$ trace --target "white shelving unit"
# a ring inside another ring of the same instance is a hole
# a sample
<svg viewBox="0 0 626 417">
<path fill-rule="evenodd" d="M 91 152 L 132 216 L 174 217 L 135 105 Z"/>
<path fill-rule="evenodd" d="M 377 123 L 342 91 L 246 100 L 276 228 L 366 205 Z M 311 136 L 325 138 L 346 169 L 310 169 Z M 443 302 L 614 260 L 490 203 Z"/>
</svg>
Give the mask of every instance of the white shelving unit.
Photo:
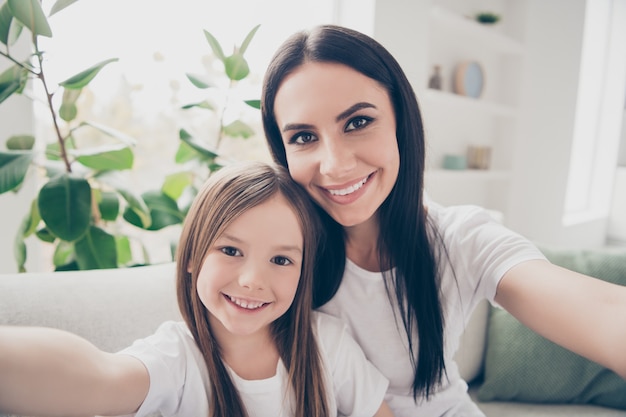
<svg viewBox="0 0 626 417">
<path fill-rule="evenodd" d="M 443 204 L 479 204 L 491 209 L 505 212 L 508 202 L 509 183 L 515 145 L 519 139 L 519 107 L 525 51 L 524 38 L 526 7 L 527 0 L 435 0 L 430 4 L 428 18 L 428 36 L 426 57 L 429 77 L 435 65 L 441 66 L 443 81 L 442 90 L 427 89 L 428 79 L 423 80 L 419 98 L 424 117 L 428 150 L 428 169 L 426 177 L 427 192 L 435 199 Z M 484 82 L 482 93 L 478 99 L 453 93 L 453 79 L 456 68 L 462 61 L 476 61 L 483 68 Z M 491 148 L 491 162 L 488 170 L 442 170 L 442 162 L 445 155 L 466 155 L 469 146 L 485 146 Z M 493 12 L 501 16 L 501 21 L 492 25 L 479 24 L 474 18 L 475 14 L 483 11 Z"/>
</svg>

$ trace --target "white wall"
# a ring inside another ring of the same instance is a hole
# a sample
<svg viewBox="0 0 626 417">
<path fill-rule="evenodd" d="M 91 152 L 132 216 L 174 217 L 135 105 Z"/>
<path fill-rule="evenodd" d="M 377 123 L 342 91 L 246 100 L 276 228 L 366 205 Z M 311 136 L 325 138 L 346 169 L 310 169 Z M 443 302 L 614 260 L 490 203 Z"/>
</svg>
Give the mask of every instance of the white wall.
<svg viewBox="0 0 626 417">
<path fill-rule="evenodd" d="M 608 213 L 573 224 L 563 224 L 567 183 L 576 116 L 576 108 L 586 3 L 585 0 L 553 0 L 549 1 L 533 0 L 530 4 L 527 46 L 526 73 L 523 97 L 522 136 L 516 153 L 512 186 L 514 190 L 509 209 L 509 225 L 537 241 L 574 247 L 604 245 L 606 241 Z"/>
</svg>

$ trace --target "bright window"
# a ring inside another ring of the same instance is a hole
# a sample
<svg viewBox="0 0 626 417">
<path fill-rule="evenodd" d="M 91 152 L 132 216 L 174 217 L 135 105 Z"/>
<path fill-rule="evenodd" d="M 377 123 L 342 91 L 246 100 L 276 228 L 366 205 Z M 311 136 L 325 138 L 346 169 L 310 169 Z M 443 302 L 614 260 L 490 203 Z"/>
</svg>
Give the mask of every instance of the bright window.
<svg viewBox="0 0 626 417">
<path fill-rule="evenodd" d="M 573 224 L 607 216 L 610 206 L 623 111 L 626 59 L 623 48 L 623 39 L 626 39 L 626 1 L 620 0 L 588 0 L 585 24 L 575 128 L 565 206 L 564 223 Z"/>
</svg>

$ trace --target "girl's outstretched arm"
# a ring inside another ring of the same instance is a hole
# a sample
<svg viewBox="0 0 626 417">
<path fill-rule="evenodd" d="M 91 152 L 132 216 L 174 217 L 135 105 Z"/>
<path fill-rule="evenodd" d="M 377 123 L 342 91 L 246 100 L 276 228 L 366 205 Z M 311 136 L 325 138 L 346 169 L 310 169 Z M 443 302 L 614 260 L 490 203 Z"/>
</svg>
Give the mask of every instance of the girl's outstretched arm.
<svg viewBox="0 0 626 417">
<path fill-rule="evenodd" d="M 373 417 L 394 417 L 394 415 L 392 411 L 388 405 L 386 401 L 383 401 L 380 407 L 376 413 Z"/>
<path fill-rule="evenodd" d="M 525 262 L 514 267 L 504 275 L 498 287 L 495 301 L 528 327 L 545 337 L 562 346 L 610 369 L 626 380 L 626 287 L 613 284 L 578 273 L 547 262 L 538 260 Z"/>
<path fill-rule="evenodd" d="M 127 355 L 106 353 L 98 349 L 88 341 L 73 334 L 56 329 L 28 327 L 0 326 L 0 412 L 28 415 L 54 416 L 93 415 L 113 415 L 128 414 L 137 410 L 145 398 L 149 388 L 149 373 L 139 360 Z"/>
</svg>

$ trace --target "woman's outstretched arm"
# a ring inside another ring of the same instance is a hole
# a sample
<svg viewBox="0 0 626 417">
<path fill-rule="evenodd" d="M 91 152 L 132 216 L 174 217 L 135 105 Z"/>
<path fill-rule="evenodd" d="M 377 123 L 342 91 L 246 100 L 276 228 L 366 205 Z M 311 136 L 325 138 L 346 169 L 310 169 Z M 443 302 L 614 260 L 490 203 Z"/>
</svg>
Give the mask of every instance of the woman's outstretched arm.
<svg viewBox="0 0 626 417">
<path fill-rule="evenodd" d="M 626 287 L 613 284 L 562 268 L 545 261 L 526 261 L 516 266 L 506 273 L 499 284 L 495 300 L 515 317 L 527 326 L 548 339 L 572 351 L 588 358 L 614 371 L 626 380 Z"/>
<path fill-rule="evenodd" d="M 51 328 L 0 326 L 0 411 L 24 415 L 60 416 L 87 415 L 113 415 L 128 414 L 137 410 L 145 398 L 149 388 L 149 375 L 143 364 L 132 356 L 103 352 L 84 339 L 71 333 Z"/>
</svg>

